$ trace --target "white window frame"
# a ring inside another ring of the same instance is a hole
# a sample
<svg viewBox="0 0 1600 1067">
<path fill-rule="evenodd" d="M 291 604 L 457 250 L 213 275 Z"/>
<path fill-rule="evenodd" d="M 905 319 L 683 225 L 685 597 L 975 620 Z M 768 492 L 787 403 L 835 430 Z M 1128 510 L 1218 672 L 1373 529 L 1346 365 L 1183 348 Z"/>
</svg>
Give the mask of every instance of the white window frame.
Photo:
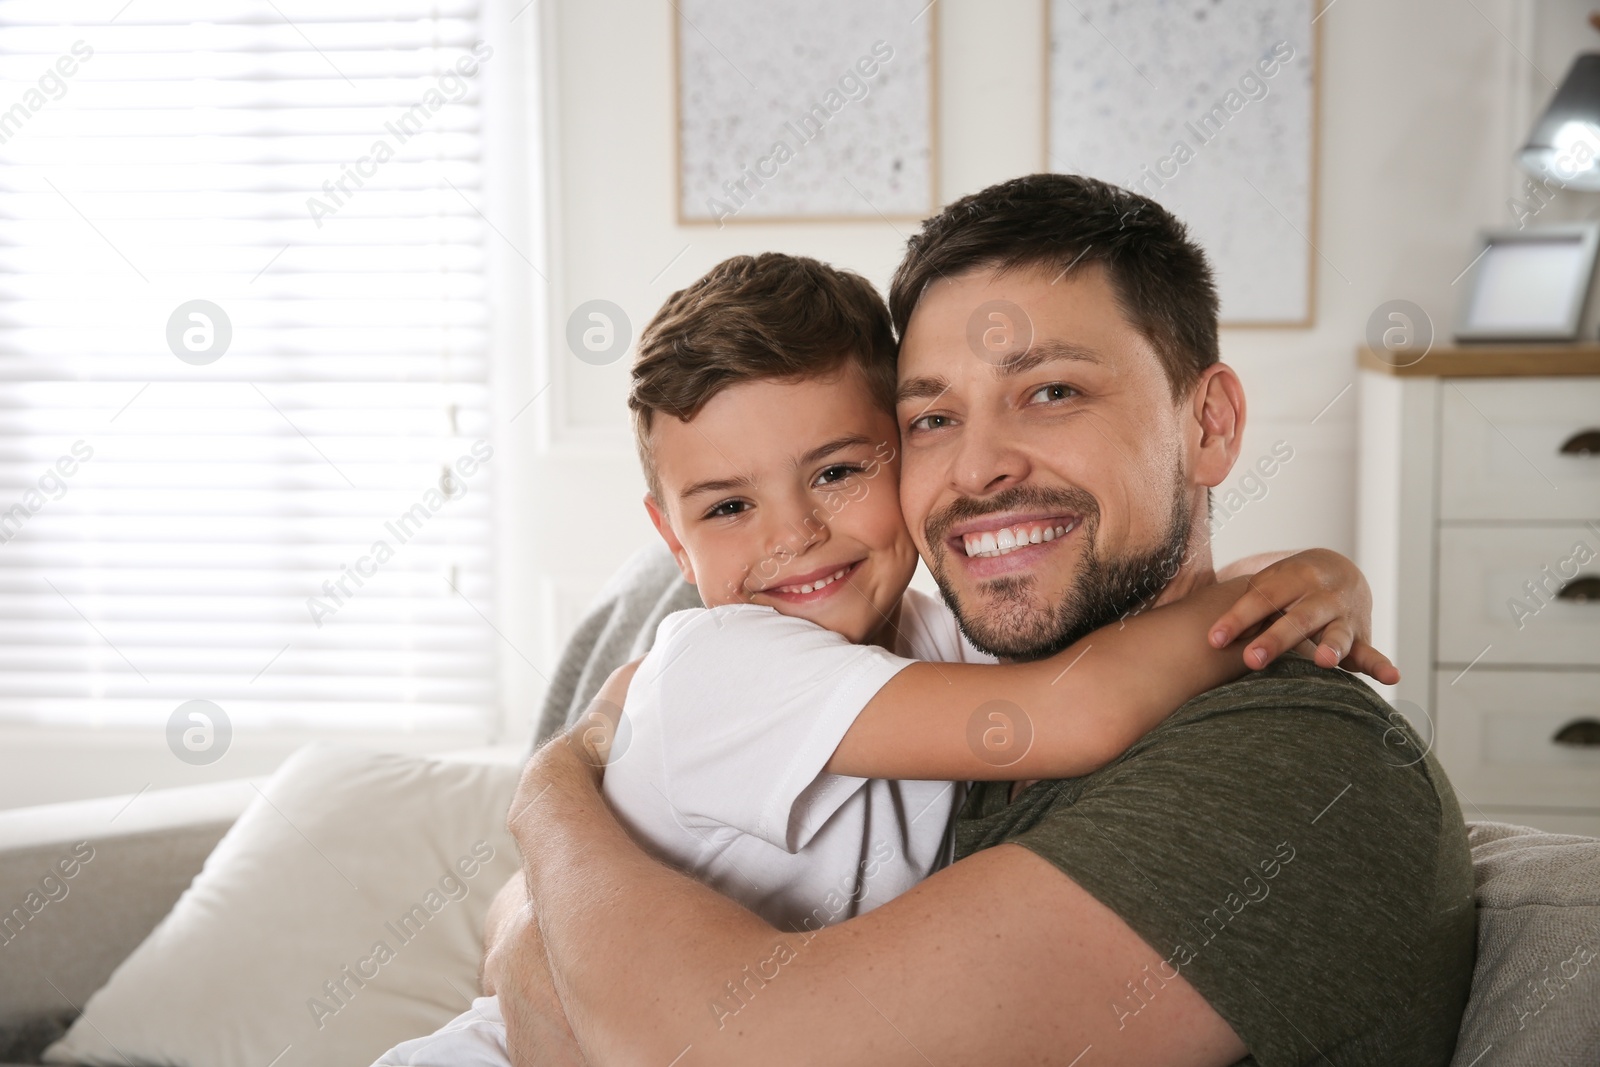
<svg viewBox="0 0 1600 1067">
<path fill-rule="evenodd" d="M 551 277 L 549 169 L 546 150 L 553 73 L 553 4 L 545 0 L 484 0 L 482 35 L 496 50 L 494 63 L 484 65 L 485 139 L 495 148 L 485 153 L 484 202 L 476 206 L 487 220 L 489 298 L 493 319 L 491 351 L 493 445 L 496 451 L 492 537 L 497 585 L 492 629 L 485 638 L 500 641 L 496 709 L 484 728 L 443 731 L 236 729 L 228 752 L 214 764 L 193 767 L 174 758 L 161 727 L 0 725 L 0 810 L 270 774 L 293 750 L 314 741 L 422 755 L 465 749 L 526 750 L 554 659 L 545 639 L 550 631 L 526 548 L 535 538 L 541 502 L 535 499 L 533 469 L 550 444 L 550 390 L 535 394 L 550 378 L 548 309 L 555 298 L 546 279 Z"/>
</svg>

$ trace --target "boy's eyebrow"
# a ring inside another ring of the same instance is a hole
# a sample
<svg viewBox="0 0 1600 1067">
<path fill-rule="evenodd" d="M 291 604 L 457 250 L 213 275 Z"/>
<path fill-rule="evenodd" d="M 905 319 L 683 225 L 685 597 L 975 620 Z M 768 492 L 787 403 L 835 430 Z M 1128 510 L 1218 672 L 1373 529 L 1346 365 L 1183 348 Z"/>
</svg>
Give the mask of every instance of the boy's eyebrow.
<svg viewBox="0 0 1600 1067">
<path fill-rule="evenodd" d="M 803 467 L 819 461 L 834 453 L 846 448 L 873 444 L 872 438 L 862 434 L 851 434 L 834 439 L 809 450 L 798 459 L 797 466 Z M 751 488 L 754 482 L 747 474 L 736 477 L 701 481 L 684 488 L 679 495 L 683 501 L 700 494 Z"/>
<path fill-rule="evenodd" d="M 740 476 L 731 478 L 708 480 L 698 482 L 686 487 L 680 491 L 680 499 L 685 500 L 698 495 L 711 492 L 722 492 L 733 490 L 749 488 L 753 483 L 749 476 Z"/>
<path fill-rule="evenodd" d="M 849 447 L 873 444 L 872 440 L 864 434 L 850 434 L 830 441 L 811 449 L 800 457 L 798 465 L 804 467 L 821 460 L 834 453 Z"/>
</svg>

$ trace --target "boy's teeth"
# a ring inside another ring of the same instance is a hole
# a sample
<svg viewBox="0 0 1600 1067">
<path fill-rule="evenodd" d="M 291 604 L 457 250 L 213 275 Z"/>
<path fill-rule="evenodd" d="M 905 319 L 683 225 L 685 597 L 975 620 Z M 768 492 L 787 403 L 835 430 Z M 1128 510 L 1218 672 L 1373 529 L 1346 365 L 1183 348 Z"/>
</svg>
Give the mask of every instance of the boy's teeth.
<svg viewBox="0 0 1600 1067">
<path fill-rule="evenodd" d="M 814 582 L 797 585 L 776 587 L 773 592 L 808 594 L 825 587 L 842 577 L 850 567 L 845 567 L 834 573 Z"/>
<path fill-rule="evenodd" d="M 1053 525 L 1027 524 L 974 534 L 965 535 L 963 541 L 967 555 L 990 557 L 1002 555 L 1024 546 L 1050 541 L 1071 531 L 1076 526 L 1075 522 Z"/>
</svg>

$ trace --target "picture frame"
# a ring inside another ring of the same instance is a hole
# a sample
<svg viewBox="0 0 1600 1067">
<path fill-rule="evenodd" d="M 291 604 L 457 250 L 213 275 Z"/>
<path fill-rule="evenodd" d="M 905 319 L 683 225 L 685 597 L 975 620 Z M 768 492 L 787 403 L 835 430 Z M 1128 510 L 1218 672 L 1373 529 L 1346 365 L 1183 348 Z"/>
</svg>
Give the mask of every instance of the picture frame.
<svg viewBox="0 0 1600 1067">
<path fill-rule="evenodd" d="M 923 0 L 817 0 L 839 17 L 821 17 L 815 4 L 797 8 L 752 5 L 733 0 L 679 0 L 672 17 L 674 212 L 679 225 L 700 226 L 835 222 L 918 222 L 939 210 L 938 19 Z M 801 41 L 776 23 L 793 14 L 836 28 L 836 40 Z M 900 143 L 885 149 L 876 173 L 870 156 L 884 147 L 886 130 Z M 751 58 L 750 48 L 782 42 L 772 56 Z M 840 121 L 827 120 L 818 103 L 844 103 L 831 111 Z M 789 149 L 780 156 L 773 151 L 781 141 Z M 881 62 L 884 43 L 894 56 Z"/>
<path fill-rule="evenodd" d="M 1243 0 L 1223 6 L 1173 4 L 1155 19 L 1145 9 L 1106 0 L 1093 4 L 1063 0 L 1044 0 L 1042 21 L 1043 83 L 1041 170 L 1084 173 L 1152 197 L 1177 216 L 1207 252 L 1219 289 L 1219 327 L 1231 329 L 1308 329 L 1316 324 L 1318 279 L 1324 265 L 1343 278 L 1339 268 L 1319 249 L 1322 65 L 1322 0 Z M 1177 106 L 1173 99 L 1188 97 L 1212 105 L 1236 84 L 1254 53 L 1243 43 L 1270 26 L 1295 44 L 1287 75 L 1268 76 L 1275 100 L 1249 103 L 1244 139 L 1230 139 L 1225 150 L 1237 163 L 1207 172 L 1220 158 L 1196 129 L 1203 104 Z M 1178 183 L 1162 166 L 1181 142 L 1190 154 L 1178 158 Z M 1116 94 L 1117 108 L 1099 107 L 1095 93 Z M 1068 31 L 1082 38 L 1078 46 L 1068 48 Z M 1261 124 L 1263 106 L 1274 113 Z"/>
<path fill-rule="evenodd" d="M 1577 341 L 1600 248 L 1600 222 L 1578 222 L 1481 231 L 1482 248 L 1465 273 L 1464 295 L 1458 308 L 1454 336 L 1458 342 Z"/>
</svg>

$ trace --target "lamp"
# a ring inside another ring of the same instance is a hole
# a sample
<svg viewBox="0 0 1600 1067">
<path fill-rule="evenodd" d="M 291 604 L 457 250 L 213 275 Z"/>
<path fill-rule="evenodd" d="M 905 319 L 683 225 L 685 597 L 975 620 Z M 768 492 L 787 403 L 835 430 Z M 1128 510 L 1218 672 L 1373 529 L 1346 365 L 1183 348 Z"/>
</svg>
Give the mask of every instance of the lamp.
<svg viewBox="0 0 1600 1067">
<path fill-rule="evenodd" d="M 1589 191 L 1600 191 L 1600 53 L 1587 53 L 1578 56 L 1519 154 L 1519 164 L 1528 172 L 1564 187 Z"/>
</svg>

